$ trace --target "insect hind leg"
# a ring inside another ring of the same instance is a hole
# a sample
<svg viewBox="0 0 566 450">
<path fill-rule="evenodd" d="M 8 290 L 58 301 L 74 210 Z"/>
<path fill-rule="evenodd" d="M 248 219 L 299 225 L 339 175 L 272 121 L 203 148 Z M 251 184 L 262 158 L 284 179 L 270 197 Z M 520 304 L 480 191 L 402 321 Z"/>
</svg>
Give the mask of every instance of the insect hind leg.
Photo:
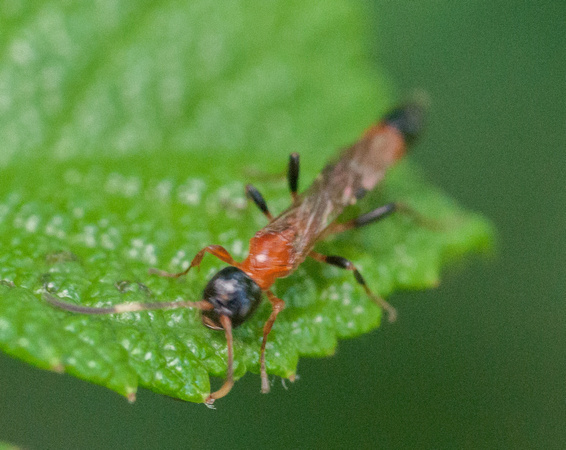
<svg viewBox="0 0 566 450">
<path fill-rule="evenodd" d="M 351 261 L 343 257 L 331 255 L 331 256 L 324 255 L 313 251 L 309 252 L 310 257 L 320 262 L 326 263 L 344 269 L 352 271 L 356 282 L 362 286 L 368 296 L 380 307 L 387 312 L 389 322 L 395 322 L 397 315 L 397 310 L 386 301 L 372 292 L 366 283 L 364 278 Z"/>
<path fill-rule="evenodd" d="M 335 223 L 329 226 L 325 232 L 324 237 L 334 234 L 340 233 L 351 229 L 358 228 L 371 224 L 387 217 L 396 212 L 403 214 L 409 217 L 419 225 L 432 230 L 442 230 L 446 228 L 445 225 L 434 220 L 426 217 L 410 206 L 399 202 L 392 202 L 379 207 L 358 217 L 343 223 Z"/>
<path fill-rule="evenodd" d="M 324 237 L 334 234 L 340 233 L 348 230 L 365 226 L 380 220 L 390 215 L 399 209 L 399 203 L 388 203 L 356 218 L 343 223 L 335 223 L 329 226 L 324 233 Z"/>
</svg>

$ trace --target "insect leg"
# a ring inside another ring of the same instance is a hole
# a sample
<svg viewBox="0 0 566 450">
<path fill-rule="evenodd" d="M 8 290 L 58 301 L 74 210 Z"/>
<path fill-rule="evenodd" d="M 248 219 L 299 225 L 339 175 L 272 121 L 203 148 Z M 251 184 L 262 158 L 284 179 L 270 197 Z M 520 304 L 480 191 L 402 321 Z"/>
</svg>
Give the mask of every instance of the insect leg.
<svg viewBox="0 0 566 450">
<path fill-rule="evenodd" d="M 274 219 L 268 208 L 264 198 L 260 192 L 251 184 L 247 184 L 245 188 L 246 196 L 253 201 L 256 205 L 263 213 L 269 220 Z"/>
<path fill-rule="evenodd" d="M 226 336 L 228 354 L 227 369 L 227 373 L 225 381 L 221 387 L 216 391 L 210 394 L 204 402 L 208 405 L 212 405 L 216 399 L 226 396 L 230 391 L 234 384 L 233 375 L 233 345 L 232 326 L 231 319 L 225 315 L 220 315 L 219 319 Z"/>
<path fill-rule="evenodd" d="M 265 349 L 268 335 L 270 332 L 278 314 L 284 309 L 285 305 L 284 301 L 276 297 L 272 291 L 267 290 L 266 293 L 272 306 L 272 312 L 269 318 L 266 322 L 263 329 L 263 338 L 260 353 L 260 362 L 261 384 L 261 393 L 268 393 L 270 390 L 270 386 L 266 370 L 265 353 Z"/>
<path fill-rule="evenodd" d="M 288 175 L 288 182 L 290 190 L 293 200 L 295 200 L 297 196 L 298 185 L 299 175 L 299 153 L 291 153 L 289 158 Z"/>
<path fill-rule="evenodd" d="M 411 207 L 403 203 L 396 202 L 384 205 L 373 210 L 356 218 L 343 223 L 333 223 L 326 229 L 322 237 L 323 238 L 330 235 L 335 234 L 355 228 L 359 228 L 368 225 L 384 218 L 395 212 L 398 212 L 407 215 L 421 226 L 434 230 L 441 230 L 446 229 L 446 224 L 441 223 L 432 219 L 427 218 Z"/>
<path fill-rule="evenodd" d="M 187 274 L 192 267 L 199 266 L 204 256 L 207 252 L 215 256 L 227 264 L 237 267 L 239 264 L 234 260 L 226 249 L 219 245 L 211 245 L 204 248 L 197 253 L 186 270 L 178 273 L 172 273 L 154 268 L 149 269 L 149 273 L 165 277 L 177 278 Z"/>
<path fill-rule="evenodd" d="M 352 271 L 356 282 L 362 286 L 369 297 L 384 310 L 387 311 L 389 322 L 394 322 L 396 319 L 397 313 L 396 309 L 383 299 L 376 295 L 370 290 L 361 274 L 357 269 L 352 262 L 345 258 L 338 256 L 331 256 L 323 255 L 312 250 L 309 254 L 310 257 L 318 261 L 336 266 L 348 270 Z"/>
</svg>

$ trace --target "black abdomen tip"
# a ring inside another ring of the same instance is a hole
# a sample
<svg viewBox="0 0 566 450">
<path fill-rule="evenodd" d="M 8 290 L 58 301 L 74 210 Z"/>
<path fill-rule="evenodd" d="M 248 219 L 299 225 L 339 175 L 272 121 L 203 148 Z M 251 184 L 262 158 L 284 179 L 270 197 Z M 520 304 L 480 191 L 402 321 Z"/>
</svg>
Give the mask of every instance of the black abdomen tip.
<svg viewBox="0 0 566 450">
<path fill-rule="evenodd" d="M 383 122 L 395 128 L 401 132 L 406 142 L 410 145 L 419 136 L 424 127 L 426 111 L 425 103 L 416 101 L 414 102 L 408 103 L 391 111 L 383 118 Z"/>
</svg>

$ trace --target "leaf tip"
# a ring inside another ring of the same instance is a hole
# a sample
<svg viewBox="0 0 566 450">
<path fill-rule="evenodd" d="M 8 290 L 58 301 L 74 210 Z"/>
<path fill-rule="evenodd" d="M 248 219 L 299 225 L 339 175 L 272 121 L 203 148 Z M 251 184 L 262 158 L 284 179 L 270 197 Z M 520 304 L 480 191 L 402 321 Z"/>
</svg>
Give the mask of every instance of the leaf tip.
<svg viewBox="0 0 566 450">
<path fill-rule="evenodd" d="M 56 362 L 51 365 L 50 370 L 56 373 L 63 374 L 65 371 L 64 365 L 60 362 Z"/>
<path fill-rule="evenodd" d="M 135 403 L 136 399 L 136 393 L 134 390 L 133 392 L 129 392 L 126 396 L 127 399 L 130 404 L 131 404 Z"/>
</svg>

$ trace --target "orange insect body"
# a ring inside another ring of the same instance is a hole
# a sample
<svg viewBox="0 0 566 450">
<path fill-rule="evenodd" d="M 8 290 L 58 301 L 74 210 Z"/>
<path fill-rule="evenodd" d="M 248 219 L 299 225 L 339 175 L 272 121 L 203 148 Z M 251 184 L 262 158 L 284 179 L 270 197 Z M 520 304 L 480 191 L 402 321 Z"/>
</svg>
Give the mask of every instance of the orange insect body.
<svg viewBox="0 0 566 450">
<path fill-rule="evenodd" d="M 254 280 L 264 290 L 270 289 L 276 279 L 290 275 L 306 258 L 323 233 L 342 212 L 346 206 L 355 204 L 359 197 L 359 193 L 371 190 L 385 175 L 386 170 L 404 155 L 406 146 L 402 134 L 395 127 L 385 124 L 370 127 L 359 142 L 345 151 L 336 163 L 328 165 L 305 193 L 297 196 L 289 208 L 273 219 L 250 240 L 249 255 L 238 267 Z"/>
<path fill-rule="evenodd" d="M 246 194 L 261 210 L 269 220 L 268 224 L 251 238 L 248 257 L 241 263 L 234 261 L 226 249 L 217 245 L 210 245 L 198 252 L 187 269 L 179 273 L 170 273 L 153 269 L 150 271 L 162 276 L 177 277 L 187 274 L 191 268 L 199 265 L 207 252 L 230 265 L 217 273 L 208 283 L 203 292 L 203 300 L 195 302 L 190 301 L 123 304 L 105 308 L 93 308 L 66 303 L 46 294 L 45 299 L 55 306 L 75 312 L 89 314 L 112 314 L 153 309 L 196 308 L 201 310 L 204 324 L 211 328 L 225 330 L 228 347 L 228 367 L 226 379 L 222 387 L 208 396 L 205 403 L 210 404 L 228 393 L 233 385 L 233 344 L 232 329 L 240 325 L 252 315 L 261 301 L 262 293 L 266 294 L 272 306 L 272 311 L 263 328 L 263 338 L 260 351 L 261 392 L 269 392 L 265 355 L 267 338 L 278 315 L 286 304 L 270 290 L 276 279 L 290 275 L 307 257 L 352 271 L 356 281 L 375 302 L 389 313 L 390 321 L 395 318 L 395 310 L 388 303 L 373 294 L 352 262 L 340 256 L 326 256 L 313 251 L 315 244 L 329 235 L 364 226 L 383 218 L 396 210 L 398 205 L 391 203 L 375 209 L 355 219 L 342 223 L 335 222 L 346 207 L 353 204 L 382 181 L 388 169 L 404 155 L 407 142 L 413 140 L 422 128 L 423 108 L 418 104 L 409 104 L 390 113 L 379 123 L 369 128 L 356 143 L 342 151 L 337 160 L 327 165 L 308 189 L 298 195 L 299 154 L 291 154 L 288 175 L 289 185 L 293 201 L 290 207 L 274 218 L 271 214 L 261 194 L 251 185 L 246 186 Z"/>
<path fill-rule="evenodd" d="M 274 233 L 263 229 L 256 233 L 250 241 L 249 250 L 249 255 L 238 267 L 242 270 L 259 285 L 262 290 L 267 290 L 272 286 L 276 279 L 288 276 L 296 267 L 294 263 L 295 256 L 292 243 L 295 237 L 295 230 L 289 229 L 282 233 Z"/>
</svg>

